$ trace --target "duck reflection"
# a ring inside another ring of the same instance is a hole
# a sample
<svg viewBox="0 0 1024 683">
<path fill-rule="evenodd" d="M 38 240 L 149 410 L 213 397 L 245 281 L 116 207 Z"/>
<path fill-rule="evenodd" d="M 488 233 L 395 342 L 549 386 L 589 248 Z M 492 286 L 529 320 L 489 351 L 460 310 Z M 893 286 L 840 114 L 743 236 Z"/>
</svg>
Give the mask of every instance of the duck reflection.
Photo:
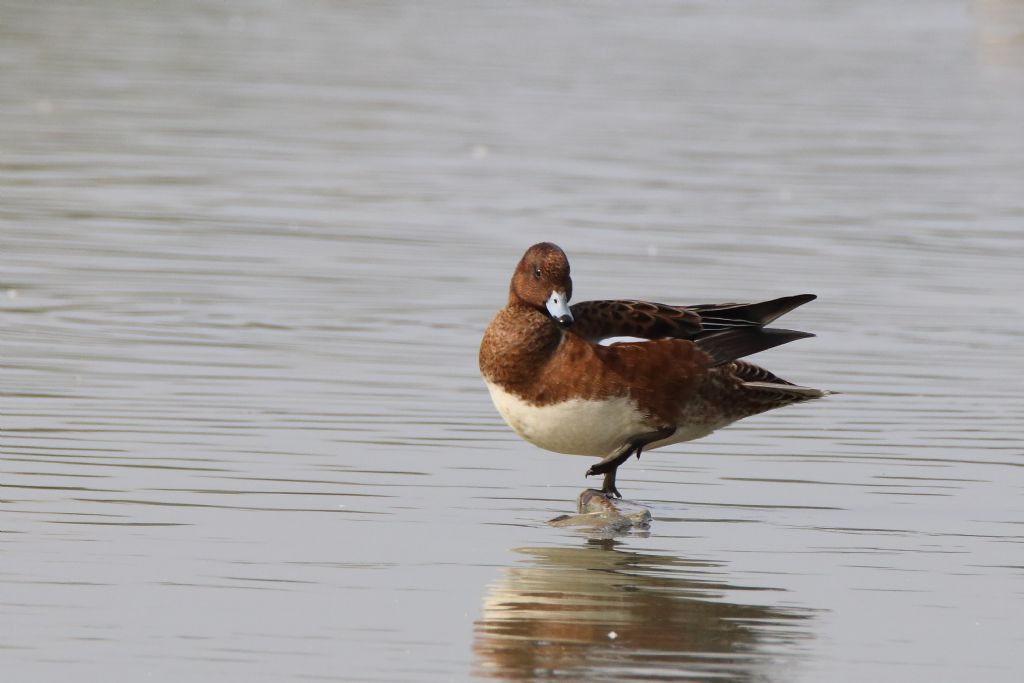
<svg viewBox="0 0 1024 683">
<path fill-rule="evenodd" d="M 1024 4 L 1018 0 L 972 0 L 970 16 L 974 23 L 975 41 L 979 61 L 985 65 L 1024 65 Z"/>
<path fill-rule="evenodd" d="M 531 558 L 525 566 L 511 568 L 492 586 L 484 602 L 482 618 L 476 623 L 474 648 L 477 659 L 477 675 L 501 679 L 536 680 L 551 678 L 594 681 L 705 678 L 733 681 L 762 681 L 791 678 L 798 641 L 810 638 L 807 610 L 738 604 L 721 599 L 740 588 L 715 582 L 712 574 L 715 565 L 622 550 L 614 539 L 591 539 L 582 547 L 523 548 L 518 551 Z"/>
</svg>

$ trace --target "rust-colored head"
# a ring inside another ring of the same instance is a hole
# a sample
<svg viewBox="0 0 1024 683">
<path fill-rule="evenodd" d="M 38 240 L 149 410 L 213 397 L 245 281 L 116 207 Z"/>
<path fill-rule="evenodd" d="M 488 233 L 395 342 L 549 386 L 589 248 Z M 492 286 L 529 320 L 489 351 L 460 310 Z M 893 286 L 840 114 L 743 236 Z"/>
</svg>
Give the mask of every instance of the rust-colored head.
<svg viewBox="0 0 1024 683">
<path fill-rule="evenodd" d="M 572 294 L 572 285 L 569 262 L 564 252 L 556 245 L 546 242 L 532 245 L 526 252 L 517 266 L 510 285 L 509 303 L 526 305 L 544 312 L 561 325 L 567 327 L 571 325 L 573 320 L 568 304 Z"/>
</svg>

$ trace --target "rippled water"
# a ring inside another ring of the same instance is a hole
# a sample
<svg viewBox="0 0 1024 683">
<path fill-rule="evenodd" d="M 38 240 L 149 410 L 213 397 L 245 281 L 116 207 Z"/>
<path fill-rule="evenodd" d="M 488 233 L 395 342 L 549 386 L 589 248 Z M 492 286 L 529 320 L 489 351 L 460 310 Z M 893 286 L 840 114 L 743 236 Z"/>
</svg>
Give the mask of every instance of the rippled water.
<svg viewBox="0 0 1024 683">
<path fill-rule="evenodd" d="M 815 681 L 1018 681 L 1024 673 L 1024 337 L 1021 333 L 1024 237 L 1024 11 L 1014 2 L 716 3 L 707 2 L 337 3 L 323 2 L 39 3 L 0 1 L 0 427 L 0 663 L 10 679 L 411 681 L 475 679 Z M 812 290 L 821 297 L 786 320 L 820 336 L 757 356 L 781 376 L 842 394 L 750 419 L 701 441 L 646 454 L 620 471 L 619 487 L 655 514 L 651 532 L 604 539 L 544 524 L 570 509 L 590 460 L 544 453 L 517 439 L 499 420 L 476 373 L 476 346 L 523 248 L 543 238 L 560 243 L 572 258 L 577 298 L 640 297 L 679 303 L 764 298 Z"/>
</svg>

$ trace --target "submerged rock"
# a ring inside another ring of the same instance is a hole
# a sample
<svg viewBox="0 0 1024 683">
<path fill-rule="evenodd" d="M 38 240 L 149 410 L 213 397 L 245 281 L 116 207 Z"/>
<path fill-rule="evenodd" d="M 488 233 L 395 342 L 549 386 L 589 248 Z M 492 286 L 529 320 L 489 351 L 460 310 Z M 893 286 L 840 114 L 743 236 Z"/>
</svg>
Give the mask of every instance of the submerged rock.
<svg viewBox="0 0 1024 683">
<path fill-rule="evenodd" d="M 605 531 L 627 531 L 633 529 L 647 529 L 652 518 L 649 510 L 638 503 L 614 498 L 600 491 L 593 489 L 586 489 L 577 497 L 577 515 L 562 515 L 550 520 L 548 524 L 559 527 L 577 527 Z"/>
</svg>

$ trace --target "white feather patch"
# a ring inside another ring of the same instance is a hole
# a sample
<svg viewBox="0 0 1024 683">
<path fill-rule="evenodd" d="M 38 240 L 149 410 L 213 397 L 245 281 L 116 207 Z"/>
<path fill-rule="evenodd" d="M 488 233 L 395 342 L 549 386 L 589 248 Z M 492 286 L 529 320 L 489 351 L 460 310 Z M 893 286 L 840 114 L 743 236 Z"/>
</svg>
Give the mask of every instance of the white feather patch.
<svg viewBox="0 0 1024 683">
<path fill-rule="evenodd" d="M 616 337 L 610 337 L 599 340 L 599 344 L 603 346 L 609 346 L 618 343 L 625 343 L 648 342 L 652 340 L 644 338 L 625 336 L 620 336 Z"/>
</svg>

